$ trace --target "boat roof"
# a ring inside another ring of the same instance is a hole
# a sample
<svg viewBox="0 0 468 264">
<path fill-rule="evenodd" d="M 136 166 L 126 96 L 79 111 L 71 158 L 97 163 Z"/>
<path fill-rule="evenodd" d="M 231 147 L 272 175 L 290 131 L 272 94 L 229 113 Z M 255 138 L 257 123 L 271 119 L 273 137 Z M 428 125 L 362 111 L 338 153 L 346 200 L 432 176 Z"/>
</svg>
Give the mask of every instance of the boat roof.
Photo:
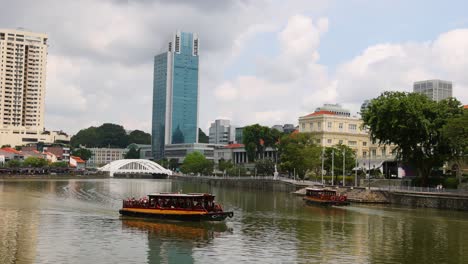
<svg viewBox="0 0 468 264">
<path fill-rule="evenodd" d="M 166 197 L 170 197 L 189 198 L 193 198 L 210 197 L 214 197 L 214 195 L 205 193 L 189 193 L 185 194 L 181 193 L 155 193 L 147 195 L 150 196 Z"/>
<path fill-rule="evenodd" d="M 326 189 L 326 188 L 310 187 L 306 187 L 306 190 L 315 191 L 327 191 L 336 192 L 336 190 Z"/>
</svg>

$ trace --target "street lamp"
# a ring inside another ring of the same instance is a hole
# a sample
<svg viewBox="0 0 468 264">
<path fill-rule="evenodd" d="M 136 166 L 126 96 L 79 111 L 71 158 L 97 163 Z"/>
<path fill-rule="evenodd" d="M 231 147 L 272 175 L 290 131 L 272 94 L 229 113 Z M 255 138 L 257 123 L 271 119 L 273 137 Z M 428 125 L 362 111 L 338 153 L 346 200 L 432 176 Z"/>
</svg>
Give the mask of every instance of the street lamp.
<svg viewBox="0 0 468 264">
<path fill-rule="evenodd" d="M 334 149 L 332 149 L 332 167 L 331 165 L 332 169 L 332 176 L 331 174 L 332 178 L 332 186 L 334 186 Z"/>
<path fill-rule="evenodd" d="M 346 151 L 344 147 L 343 149 L 343 188 L 345 185 L 345 151 Z"/>
</svg>

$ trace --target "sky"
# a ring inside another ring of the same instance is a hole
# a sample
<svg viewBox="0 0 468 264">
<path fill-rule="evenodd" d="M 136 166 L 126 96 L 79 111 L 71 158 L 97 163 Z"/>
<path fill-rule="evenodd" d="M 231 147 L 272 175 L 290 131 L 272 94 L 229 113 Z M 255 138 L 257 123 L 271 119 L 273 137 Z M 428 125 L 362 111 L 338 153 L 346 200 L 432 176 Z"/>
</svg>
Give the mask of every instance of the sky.
<svg viewBox="0 0 468 264">
<path fill-rule="evenodd" d="M 207 0 L 79 0 L 1 0 L 0 28 L 24 28 L 31 31 L 47 33 L 49 37 L 45 124 L 47 129 L 64 131 L 73 134 L 83 128 L 111 122 L 123 125 L 128 130 L 140 129 L 147 132 L 151 131 L 154 55 L 164 52 L 169 40 L 177 30 L 199 33 L 200 41 L 200 87 L 199 126 L 206 132 L 211 122 L 219 118 L 230 119 L 232 124 L 242 126 L 257 123 L 268 126 L 287 123 L 298 124 L 298 117 L 312 112 L 324 103 L 339 103 L 356 113 L 364 100 L 374 98 L 384 91 L 411 91 L 413 81 L 429 79 L 449 80 L 454 83 L 453 95 L 464 104 L 468 104 L 468 1 L 402 0 Z"/>
</svg>

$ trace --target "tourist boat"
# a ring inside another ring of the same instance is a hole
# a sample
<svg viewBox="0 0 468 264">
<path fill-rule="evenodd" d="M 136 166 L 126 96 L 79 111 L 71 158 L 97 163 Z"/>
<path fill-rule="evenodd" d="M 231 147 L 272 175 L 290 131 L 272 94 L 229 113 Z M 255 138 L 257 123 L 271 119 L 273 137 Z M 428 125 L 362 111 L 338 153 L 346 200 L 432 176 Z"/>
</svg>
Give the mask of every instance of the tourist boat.
<svg viewBox="0 0 468 264">
<path fill-rule="evenodd" d="M 233 212 L 224 212 L 221 206 L 214 201 L 215 196 L 210 194 L 191 193 L 187 194 L 173 193 L 158 193 L 154 194 L 151 194 L 144 198 L 136 200 L 134 199 L 128 199 L 123 201 L 123 208 L 119 212 L 120 214 L 128 216 L 143 217 L 165 219 L 191 221 L 222 221 L 229 217 L 233 217 Z"/>
<path fill-rule="evenodd" d="M 338 195 L 336 191 L 328 189 L 322 188 L 306 188 L 306 194 L 303 199 L 307 204 L 311 205 L 334 206 L 342 206 L 351 204 L 347 201 L 347 197 L 344 195 Z"/>
</svg>

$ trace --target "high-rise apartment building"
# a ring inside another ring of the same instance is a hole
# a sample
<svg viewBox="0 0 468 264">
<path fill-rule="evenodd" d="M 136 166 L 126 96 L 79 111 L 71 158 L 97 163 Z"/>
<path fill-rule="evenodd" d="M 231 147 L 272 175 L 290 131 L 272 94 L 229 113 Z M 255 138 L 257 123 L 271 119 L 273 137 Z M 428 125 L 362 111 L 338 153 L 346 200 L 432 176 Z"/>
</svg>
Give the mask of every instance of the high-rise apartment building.
<svg viewBox="0 0 468 264">
<path fill-rule="evenodd" d="M 0 29 L 0 144 L 21 145 L 38 142 L 48 142 L 50 132 L 44 131 L 44 108 L 45 94 L 48 39 L 47 34 L 28 32 L 30 31 L 7 29 Z M 68 136 L 64 136 L 61 140 L 67 141 Z"/>
<path fill-rule="evenodd" d="M 164 157 L 164 146 L 168 144 L 197 143 L 198 139 L 198 107 L 199 85 L 199 39 L 197 35 L 192 33 L 187 33 L 178 31 L 175 35 L 173 39 L 168 45 L 168 51 L 155 56 L 154 65 L 153 100 L 152 135 L 152 147 L 154 158 L 157 160 Z"/>
<path fill-rule="evenodd" d="M 225 120 L 219 119 L 214 121 L 211 125 L 209 129 L 209 143 L 212 144 L 219 144 L 226 145 L 235 140 L 235 134 L 234 127 L 230 125 L 230 120 Z"/>
<path fill-rule="evenodd" d="M 447 98 L 452 97 L 452 82 L 440 80 L 428 80 L 424 81 L 419 81 L 414 83 L 413 88 L 413 92 L 423 94 L 425 95 L 432 100 L 437 101 L 439 101 Z"/>
</svg>

